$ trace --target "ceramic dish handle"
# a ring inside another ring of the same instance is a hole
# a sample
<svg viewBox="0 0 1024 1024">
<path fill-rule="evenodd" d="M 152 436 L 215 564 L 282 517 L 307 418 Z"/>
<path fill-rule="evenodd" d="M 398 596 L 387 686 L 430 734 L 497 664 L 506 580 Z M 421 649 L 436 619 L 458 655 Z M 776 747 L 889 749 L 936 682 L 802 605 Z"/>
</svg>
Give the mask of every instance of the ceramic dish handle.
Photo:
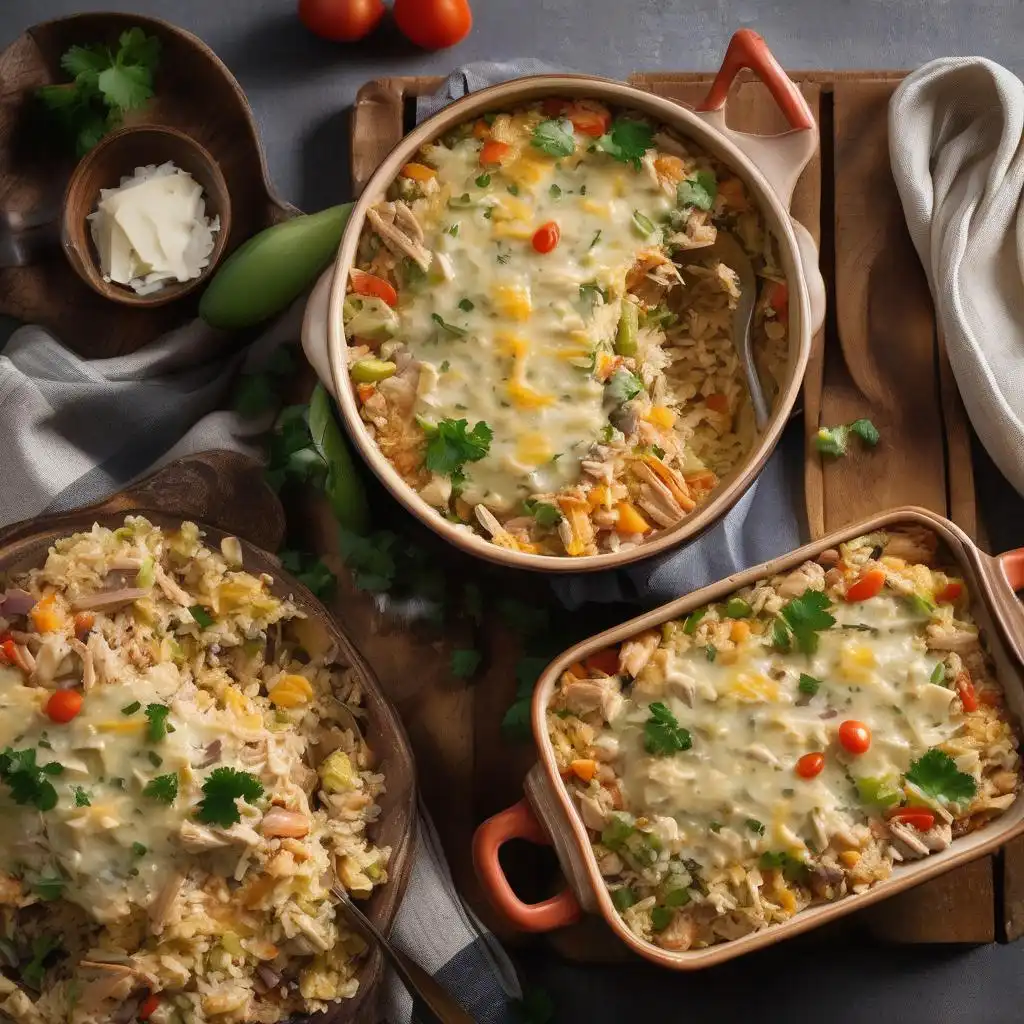
<svg viewBox="0 0 1024 1024">
<path fill-rule="evenodd" d="M 1017 548 L 997 556 L 997 561 L 1004 576 L 1011 589 L 1016 593 L 1024 589 L 1024 548 Z"/>
<path fill-rule="evenodd" d="M 537 844 L 550 845 L 550 839 L 535 815 L 529 802 L 525 799 L 485 821 L 476 831 L 473 841 L 473 856 L 476 872 L 488 896 L 497 909 L 513 924 L 522 930 L 532 932 L 546 932 L 574 923 L 581 915 L 580 905 L 571 890 L 567 888 L 552 898 L 536 904 L 526 904 L 515 895 L 499 862 L 499 852 L 503 844 L 512 839 L 521 838 Z"/>
<path fill-rule="evenodd" d="M 330 296 L 334 273 L 333 264 L 321 276 L 309 296 L 305 310 L 302 327 L 302 345 L 304 353 L 327 392 L 337 400 L 330 368 L 328 349 L 328 322 L 330 306 Z"/>
<path fill-rule="evenodd" d="M 797 86 L 788 76 L 772 54 L 763 38 L 751 29 L 740 29 L 731 39 L 722 64 L 704 100 L 694 110 L 738 147 L 755 163 L 788 208 L 798 178 L 818 146 L 818 131 L 811 109 Z M 729 92 L 738 73 L 745 68 L 753 71 L 766 86 L 784 114 L 791 130 L 778 136 L 761 136 L 738 132 L 726 126 L 725 110 Z"/>
</svg>

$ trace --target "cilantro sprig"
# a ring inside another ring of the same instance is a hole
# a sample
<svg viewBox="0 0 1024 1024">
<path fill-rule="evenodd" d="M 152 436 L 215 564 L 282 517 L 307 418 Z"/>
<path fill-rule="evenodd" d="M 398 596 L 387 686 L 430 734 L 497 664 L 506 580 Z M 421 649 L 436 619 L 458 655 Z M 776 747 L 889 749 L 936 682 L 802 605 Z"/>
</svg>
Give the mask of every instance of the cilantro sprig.
<svg viewBox="0 0 1024 1024">
<path fill-rule="evenodd" d="M 153 778 L 142 790 L 143 795 L 169 805 L 173 803 L 177 796 L 178 792 L 179 781 L 177 773 L 169 773 Z"/>
<path fill-rule="evenodd" d="M 666 705 L 660 702 L 649 704 L 650 718 L 644 726 L 644 747 L 647 752 L 654 755 L 669 755 L 692 748 L 692 740 L 689 731 L 679 725 L 678 721 Z"/>
<path fill-rule="evenodd" d="M 170 710 L 168 706 L 155 703 L 151 703 L 145 707 L 145 715 L 148 720 L 147 733 L 147 739 L 154 743 L 162 741 L 174 727 L 167 722 Z"/>
<path fill-rule="evenodd" d="M 523 503 L 524 512 L 534 518 L 539 526 L 549 528 L 556 526 L 563 517 L 557 506 L 544 502 L 527 499 Z"/>
<path fill-rule="evenodd" d="M 630 165 L 639 171 L 644 154 L 653 146 L 653 129 L 647 123 L 627 118 L 616 118 L 609 131 L 598 139 L 597 145 L 600 150 L 617 160 Z"/>
<path fill-rule="evenodd" d="M 65 769 L 57 761 L 38 766 L 36 760 L 36 748 L 29 748 L 17 751 L 8 746 L 0 755 L 0 778 L 8 787 L 15 802 L 20 805 L 31 805 L 44 812 L 54 809 L 58 801 L 57 793 L 49 778 L 61 775 Z"/>
<path fill-rule="evenodd" d="M 207 778 L 202 786 L 203 798 L 197 806 L 196 816 L 201 822 L 227 827 L 242 820 L 235 801 L 240 798 L 251 804 L 263 795 L 264 787 L 258 778 L 253 774 L 228 767 L 221 767 L 214 770 Z"/>
<path fill-rule="evenodd" d="M 570 156 L 575 150 L 576 146 L 572 122 L 567 119 L 541 121 L 534 130 L 531 139 L 531 144 L 536 148 L 556 158 Z"/>
<path fill-rule="evenodd" d="M 136 27 L 121 33 L 116 50 L 104 45 L 72 46 L 61 57 L 61 67 L 74 81 L 67 83 L 44 86 L 36 90 L 36 97 L 61 130 L 74 140 L 76 153 L 82 156 L 110 131 L 119 126 L 125 113 L 144 106 L 153 95 L 153 79 L 159 65 L 161 45 L 159 39 L 148 35 L 140 28 Z"/>
<path fill-rule="evenodd" d="M 680 208 L 685 209 L 694 208 L 704 211 L 711 210 L 717 195 L 717 181 L 715 175 L 709 171 L 698 171 L 693 177 L 680 181 L 677 186 L 677 203 Z"/>
<path fill-rule="evenodd" d="M 820 591 L 808 590 L 803 595 L 788 602 L 781 610 L 781 617 L 775 620 L 773 625 L 772 640 L 774 646 L 780 650 L 787 651 L 791 649 L 794 641 L 798 650 L 806 654 L 813 654 L 817 651 L 819 640 L 818 633 L 835 625 L 836 619 L 826 610 L 831 606 L 828 597 Z"/>
<path fill-rule="evenodd" d="M 934 798 L 951 803 L 964 803 L 970 801 L 977 793 L 977 784 L 973 776 L 958 769 L 954 760 L 943 751 L 937 748 L 932 748 L 911 764 L 904 777 L 926 794 Z"/>
<path fill-rule="evenodd" d="M 286 550 L 279 553 L 282 567 L 302 583 L 319 599 L 327 599 L 333 595 L 337 582 L 336 576 L 326 564 L 315 555 L 295 550 Z"/>
<path fill-rule="evenodd" d="M 447 417 L 428 430 L 429 438 L 426 449 L 424 465 L 430 471 L 462 480 L 462 472 L 465 464 L 481 460 L 487 455 L 494 434 L 487 422 L 479 421 L 471 430 L 466 419 L 453 420 Z"/>
</svg>

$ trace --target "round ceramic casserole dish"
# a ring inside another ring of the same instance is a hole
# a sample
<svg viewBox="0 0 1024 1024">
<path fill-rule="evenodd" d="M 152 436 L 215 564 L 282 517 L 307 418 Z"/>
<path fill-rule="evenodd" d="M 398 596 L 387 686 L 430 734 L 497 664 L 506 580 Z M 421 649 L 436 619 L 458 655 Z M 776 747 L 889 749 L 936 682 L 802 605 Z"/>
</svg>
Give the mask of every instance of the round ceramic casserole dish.
<svg viewBox="0 0 1024 1024">
<path fill-rule="evenodd" d="M 616 567 L 675 547 L 698 535 L 727 511 L 754 480 L 776 444 L 798 397 L 813 336 L 824 318 L 824 292 L 815 245 L 806 230 L 791 218 L 788 208 L 799 175 L 817 148 L 818 136 L 812 113 L 795 84 L 785 75 L 757 34 L 745 29 L 734 36 L 724 62 L 705 100 L 696 111 L 621 83 L 584 76 L 539 76 L 520 79 L 467 96 L 420 125 L 390 153 L 374 174 L 352 212 L 333 271 L 317 287 L 308 306 L 303 333 L 305 351 L 325 384 L 335 396 L 348 432 L 366 462 L 400 503 L 444 538 L 465 551 L 497 563 L 547 572 L 592 571 Z M 614 551 L 568 557 L 500 547 L 463 526 L 455 525 L 430 506 L 403 478 L 383 454 L 360 415 L 360 407 L 350 375 L 342 310 L 367 218 L 407 163 L 415 162 L 420 149 L 458 127 L 493 114 L 549 98 L 597 101 L 618 110 L 638 112 L 699 148 L 740 179 L 774 241 L 789 293 L 787 345 L 771 415 L 735 465 L 721 478 L 707 500 L 677 522 L 653 533 L 644 543 Z M 764 81 L 792 129 L 778 136 L 752 136 L 726 127 L 725 108 L 729 88 L 741 68 L 750 68 Z"/>
<path fill-rule="evenodd" d="M 391 927 L 408 883 L 416 829 L 414 761 L 406 731 L 365 659 L 327 610 L 306 587 L 281 568 L 277 558 L 239 537 L 246 571 L 273 576 L 272 593 L 280 599 L 289 598 L 304 615 L 317 642 L 337 649 L 335 665 L 347 667 L 358 681 L 362 691 L 364 719 L 360 724 L 364 739 L 375 756 L 375 770 L 384 775 L 386 788 L 379 798 L 381 813 L 371 832 L 375 844 L 391 847 L 387 882 L 377 888 L 361 908 L 382 932 Z M 186 519 L 196 522 L 209 544 L 216 547 L 228 533 L 185 514 L 174 514 L 132 505 L 113 511 L 122 504 L 115 498 L 101 506 L 41 518 L 0 529 L 0 579 L 4 580 L 44 563 L 51 546 L 61 538 L 91 529 L 94 523 L 114 530 L 123 524 L 126 515 L 141 515 L 160 528 L 175 529 Z M 375 1013 L 385 966 L 380 949 L 373 946 L 365 953 L 355 972 L 359 987 L 352 998 L 334 1002 L 315 1019 L 331 1024 L 362 1020 Z"/>
<path fill-rule="evenodd" d="M 970 599 L 970 611 L 984 638 L 1011 722 L 1018 727 L 1024 716 L 1024 611 L 1014 592 L 1024 588 L 1024 548 L 995 557 L 982 552 L 955 524 L 924 509 L 910 507 L 891 510 L 847 527 L 777 559 L 732 576 L 574 646 L 554 661 L 538 681 L 532 704 L 532 728 L 540 759 L 525 778 L 526 798 L 480 825 L 474 838 L 474 863 L 485 890 L 496 908 L 519 929 L 542 932 L 572 924 L 585 912 L 601 914 L 617 937 L 638 954 L 662 966 L 678 970 L 699 970 L 788 938 L 886 898 L 990 852 L 1024 831 L 1024 801 L 1020 794 L 999 816 L 929 855 L 894 866 L 891 874 L 862 891 L 804 908 L 785 920 L 703 948 L 671 950 L 643 940 L 628 927 L 614 906 L 578 807 L 560 774 L 547 724 L 547 710 L 563 671 L 597 652 L 677 619 L 711 602 L 724 600 L 740 588 L 779 573 L 784 573 L 855 537 L 892 527 L 922 527 L 934 532 L 963 577 Z M 500 847 L 513 837 L 553 845 L 569 886 L 542 903 L 528 905 L 517 899 L 497 860 Z"/>
</svg>

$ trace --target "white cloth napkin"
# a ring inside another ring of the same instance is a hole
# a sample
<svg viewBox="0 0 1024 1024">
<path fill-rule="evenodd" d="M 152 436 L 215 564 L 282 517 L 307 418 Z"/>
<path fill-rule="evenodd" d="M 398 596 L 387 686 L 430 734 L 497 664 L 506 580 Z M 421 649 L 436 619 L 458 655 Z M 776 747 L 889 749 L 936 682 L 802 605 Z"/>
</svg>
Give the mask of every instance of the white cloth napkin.
<svg viewBox="0 0 1024 1024">
<path fill-rule="evenodd" d="M 892 169 L 911 236 L 928 277 L 938 321 L 968 415 L 985 448 L 1012 485 L 1024 495 L 1024 149 L 1024 83 L 1004 67 L 981 57 L 935 59 L 909 75 L 893 95 L 888 113 Z"/>
</svg>

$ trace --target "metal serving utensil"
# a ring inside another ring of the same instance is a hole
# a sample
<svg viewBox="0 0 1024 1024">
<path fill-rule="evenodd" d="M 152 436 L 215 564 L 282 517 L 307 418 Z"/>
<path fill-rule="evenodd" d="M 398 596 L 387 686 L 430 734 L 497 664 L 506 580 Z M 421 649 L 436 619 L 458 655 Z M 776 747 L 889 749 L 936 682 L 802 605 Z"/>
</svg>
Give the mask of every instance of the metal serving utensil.
<svg viewBox="0 0 1024 1024">
<path fill-rule="evenodd" d="M 735 271 L 739 279 L 740 295 L 733 320 L 733 340 L 744 371 L 751 399 L 757 430 L 762 431 L 767 424 L 770 410 L 758 374 L 752 351 L 751 329 L 757 290 L 756 276 L 751 261 L 738 239 L 729 232 L 719 230 L 714 245 L 706 250 L 698 251 L 697 255 L 716 258 Z"/>
<path fill-rule="evenodd" d="M 365 940 L 375 942 L 397 974 L 419 1008 L 419 1018 L 429 1024 L 475 1024 L 472 1017 L 461 1008 L 447 991 L 425 970 L 403 952 L 397 949 L 355 904 L 337 883 L 331 890 L 350 922 Z"/>
<path fill-rule="evenodd" d="M 59 209 L 45 209 L 24 213 L 0 209 L 0 268 L 21 267 L 37 261 L 44 257 L 48 250 L 59 250 L 60 238 Z"/>
</svg>

